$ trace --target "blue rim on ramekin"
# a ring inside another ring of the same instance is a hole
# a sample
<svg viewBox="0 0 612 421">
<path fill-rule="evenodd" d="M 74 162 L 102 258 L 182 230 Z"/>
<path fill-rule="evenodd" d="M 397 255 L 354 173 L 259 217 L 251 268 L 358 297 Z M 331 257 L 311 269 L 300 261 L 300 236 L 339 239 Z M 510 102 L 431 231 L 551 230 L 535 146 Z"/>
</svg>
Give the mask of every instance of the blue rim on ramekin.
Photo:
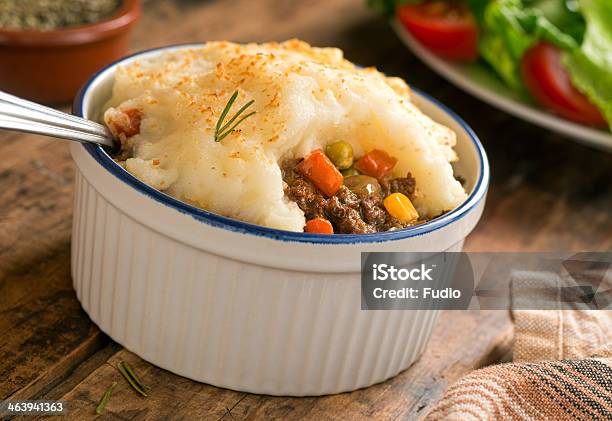
<svg viewBox="0 0 612 421">
<path fill-rule="evenodd" d="M 134 176 L 114 161 L 102 147 L 91 144 L 81 145 L 98 163 L 121 181 L 158 202 L 190 216 L 197 220 L 212 226 L 240 233 L 261 236 L 277 240 L 319 244 L 339 244 L 374 243 L 398 240 L 419 236 L 442 228 L 460 219 L 476 206 L 485 196 L 489 181 L 489 166 L 483 146 L 475 133 L 467 123 L 453 111 L 436 99 L 411 86 L 413 92 L 431 102 L 444 111 L 464 129 L 478 152 L 479 164 L 479 177 L 470 195 L 461 205 L 441 216 L 420 225 L 405 228 L 400 230 L 366 234 L 336 234 L 332 235 L 295 232 L 269 228 L 213 213 L 188 204 L 151 187 Z M 165 46 L 138 52 L 111 63 L 94 74 L 81 88 L 73 103 L 73 114 L 84 118 L 84 98 L 93 82 L 117 65 L 132 58 L 156 51 L 173 50 L 192 47 L 196 48 L 202 45 L 190 43 Z"/>
</svg>

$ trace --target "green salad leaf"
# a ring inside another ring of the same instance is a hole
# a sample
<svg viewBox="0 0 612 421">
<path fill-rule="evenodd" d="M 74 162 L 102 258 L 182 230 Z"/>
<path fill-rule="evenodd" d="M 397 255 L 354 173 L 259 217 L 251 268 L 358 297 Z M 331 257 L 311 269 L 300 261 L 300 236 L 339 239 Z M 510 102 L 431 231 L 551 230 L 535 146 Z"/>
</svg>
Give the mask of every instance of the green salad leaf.
<svg viewBox="0 0 612 421">
<path fill-rule="evenodd" d="M 465 0 L 476 19 L 479 26 L 479 54 L 508 86 L 519 92 L 526 92 L 520 71 L 521 61 L 526 51 L 540 41 L 547 41 L 564 50 L 564 64 L 568 71 L 574 85 L 590 99 L 603 113 L 612 128 L 612 0 Z M 427 0 L 367 0 L 368 5 L 379 12 L 389 15 L 393 14 L 397 6 L 402 4 L 421 3 Z"/>
<path fill-rule="evenodd" d="M 525 51 L 540 40 L 545 40 L 554 44 L 565 50 L 573 50 L 578 46 L 584 32 L 584 22 L 580 14 L 572 11 L 567 7 L 566 3 L 560 0 L 492 0 L 487 3 L 482 14 L 479 50 L 481 55 L 510 87 L 519 91 L 525 90 L 520 73 L 520 63 Z M 480 13 L 478 8 L 474 13 Z M 563 25 L 562 29 L 556 25 Z"/>
<path fill-rule="evenodd" d="M 577 0 L 523 0 L 525 6 L 539 10 L 544 17 L 557 28 L 559 28 L 563 33 L 568 35 L 575 39 L 578 43 L 581 43 L 585 28 L 585 22 L 583 17 L 578 11 L 578 7 Z"/>
<path fill-rule="evenodd" d="M 612 0 L 580 0 L 579 5 L 587 24 L 586 31 L 582 44 L 570 52 L 566 53 L 564 63 L 570 74 L 573 84 L 587 96 L 602 112 L 612 128 Z"/>
<path fill-rule="evenodd" d="M 484 12 L 487 6 L 491 0 L 467 0 L 467 4 L 469 8 L 470 8 L 478 23 L 481 24 L 484 18 Z"/>
<path fill-rule="evenodd" d="M 524 90 L 519 70 L 520 60 L 525 51 L 533 44 L 534 38 L 527 33 L 521 24 L 521 20 L 524 16 L 520 0 L 497 0 L 489 3 L 484 10 L 481 23 L 481 29 L 479 37 L 479 51 L 484 60 L 490 64 L 507 85 L 516 90 Z"/>
</svg>

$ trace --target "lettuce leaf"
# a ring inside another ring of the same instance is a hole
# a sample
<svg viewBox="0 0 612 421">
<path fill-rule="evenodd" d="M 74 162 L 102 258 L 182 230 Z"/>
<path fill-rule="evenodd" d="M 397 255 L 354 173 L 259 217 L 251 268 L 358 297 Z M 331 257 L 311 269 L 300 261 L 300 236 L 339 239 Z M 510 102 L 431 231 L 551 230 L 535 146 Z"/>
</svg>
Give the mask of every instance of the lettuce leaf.
<svg viewBox="0 0 612 421">
<path fill-rule="evenodd" d="M 556 45 L 565 51 L 564 64 L 570 74 L 573 84 L 589 98 L 591 102 L 600 108 L 612 129 L 612 0 L 466 0 L 479 25 L 479 51 L 481 56 L 496 72 L 507 85 L 520 92 L 526 92 L 520 72 L 520 63 L 525 52 L 538 41 L 547 41 Z M 393 14 L 396 6 L 411 3 L 419 3 L 426 0 L 367 0 L 368 5 L 375 10 L 389 15 Z"/>
<path fill-rule="evenodd" d="M 470 8 L 478 23 L 481 24 L 484 18 L 484 13 L 486 8 L 488 4 L 491 0 L 467 0 L 467 4 L 469 8 Z"/>
<path fill-rule="evenodd" d="M 524 53 L 534 42 L 534 38 L 524 30 L 520 23 L 519 16 L 523 14 L 520 0 L 498 0 L 490 2 L 484 10 L 482 18 L 479 40 L 479 52 L 484 60 L 489 63 L 506 84 L 517 90 L 524 90 L 519 70 L 520 59 Z"/>
<path fill-rule="evenodd" d="M 587 27 L 582 44 L 565 55 L 564 63 L 570 74 L 573 84 L 588 97 L 590 101 L 600 109 L 612 129 L 612 0 L 579 0 L 580 9 L 586 19 Z"/>
<path fill-rule="evenodd" d="M 544 17 L 557 28 L 559 28 L 563 33 L 572 36 L 580 44 L 585 30 L 585 22 L 583 17 L 578 11 L 577 0 L 523 0 L 525 6 L 539 10 Z"/>
<path fill-rule="evenodd" d="M 516 90 L 523 91 L 524 87 L 520 73 L 520 63 L 525 51 L 540 40 L 545 40 L 554 44 L 565 50 L 574 50 L 578 45 L 584 31 L 584 23 L 582 18 L 579 14 L 567 9 L 564 2 L 557 0 L 492 0 L 487 3 L 482 14 L 479 50 L 481 55 L 494 69 L 506 84 Z M 471 5 L 476 4 L 481 8 L 484 0 L 472 0 Z M 558 27 L 561 23 L 563 28 Z"/>
</svg>

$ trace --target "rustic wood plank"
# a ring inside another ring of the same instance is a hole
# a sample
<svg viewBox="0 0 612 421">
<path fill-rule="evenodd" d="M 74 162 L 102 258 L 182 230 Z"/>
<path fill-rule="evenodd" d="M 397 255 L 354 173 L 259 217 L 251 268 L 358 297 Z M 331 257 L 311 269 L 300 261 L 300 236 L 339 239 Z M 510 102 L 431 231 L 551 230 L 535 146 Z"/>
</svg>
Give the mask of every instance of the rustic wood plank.
<svg viewBox="0 0 612 421">
<path fill-rule="evenodd" d="M 71 225 L 70 208 L 72 204 L 72 187 L 73 171 L 66 144 L 31 136 L 10 134 L 0 140 L 0 155 L 7 157 L 0 162 L 0 178 L 2 185 L 0 197 L 0 330 L 2 337 L 0 344 L 0 398 L 27 398 L 35 396 L 54 384 L 63 374 L 88 357 L 103 344 L 105 338 L 88 319 L 75 298 L 69 272 L 69 241 Z"/>
<path fill-rule="evenodd" d="M 80 384 L 62 398 L 71 403 L 70 416 L 80 420 L 92 414 L 98 401 L 112 381 L 119 381 L 115 396 L 107 406 L 106 419 L 123 419 L 156 420 L 171 417 L 175 419 L 236 420 L 248 419 L 367 420 L 374 416 L 378 419 L 408 418 L 418 416 L 424 408 L 441 395 L 449 384 L 467 372 L 479 367 L 499 360 L 510 348 L 513 329 L 506 311 L 459 312 L 447 311 L 442 313 L 431 340 L 422 358 L 399 376 L 377 385 L 350 393 L 321 397 L 294 398 L 253 395 L 221 389 L 191 381 L 151 365 L 127 351 L 121 351 L 89 376 Z M 151 386 L 153 390 L 148 398 L 144 398 L 133 392 L 115 368 L 120 360 L 126 360 L 135 367 L 143 382 Z"/>
<path fill-rule="evenodd" d="M 57 400 L 69 392 L 80 383 L 89 375 L 122 349 L 122 346 L 112 341 L 105 341 L 106 345 L 97 350 L 95 353 L 81 363 L 70 370 L 64 370 L 61 374 L 61 376 L 57 376 L 56 383 L 53 387 L 47 389 L 36 398 L 40 399 Z"/>
<path fill-rule="evenodd" d="M 46 374 L 50 377 L 56 374 L 53 383 L 33 396 L 37 399 L 54 400 L 58 400 L 81 382 L 94 371 L 102 365 L 106 363 L 111 357 L 122 349 L 120 345 L 111 341 L 105 340 L 106 345 L 94 353 L 88 358 L 81 363 L 52 374 L 50 369 Z M 17 416 L 11 419 L 17 421 L 31 420 L 33 416 L 27 416 Z M 10 399 L 21 399 L 32 398 L 32 396 L 14 397 Z"/>
<path fill-rule="evenodd" d="M 69 402 L 70 410 L 68 419 L 86 419 L 92 416 L 98 403 L 108 386 L 114 382 L 118 383 L 113 392 L 114 397 L 108 404 L 102 419 L 135 419 L 146 420 L 170 418 L 183 419 L 216 420 L 223 418 L 241 394 L 237 392 L 213 387 L 178 376 L 147 363 L 128 351 L 123 350 L 113 356 L 70 392 L 61 398 Z M 128 361 L 143 382 L 152 388 L 149 397 L 145 398 L 136 393 L 123 378 L 116 367 L 120 361 Z"/>
</svg>

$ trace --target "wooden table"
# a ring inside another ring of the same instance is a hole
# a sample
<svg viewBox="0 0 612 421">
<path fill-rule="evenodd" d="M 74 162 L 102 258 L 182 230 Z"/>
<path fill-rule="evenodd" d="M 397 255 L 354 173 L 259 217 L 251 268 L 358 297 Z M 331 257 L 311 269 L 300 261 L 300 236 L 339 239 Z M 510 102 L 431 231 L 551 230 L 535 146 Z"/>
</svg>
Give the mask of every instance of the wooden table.
<svg viewBox="0 0 612 421">
<path fill-rule="evenodd" d="M 89 419 L 104 390 L 116 379 L 119 383 L 102 419 L 204 419 L 208 420 L 273 419 L 408 419 L 421 416 L 454 380 L 477 367 L 496 362 L 511 349 L 512 327 L 507 314 L 501 311 L 443 313 L 425 355 L 409 369 L 387 382 L 356 392 L 317 398 L 282 398 L 239 393 L 193 382 L 148 364 L 110 340 L 84 315 L 72 289 L 69 264 L 74 169 L 66 144 L 35 136 L 0 133 L 0 376 L 0 399 L 48 398 L 68 400 L 71 419 Z M 174 43 L 220 39 L 239 41 L 281 40 L 296 36 L 317 45 L 342 47 L 349 59 L 364 65 L 375 65 L 389 74 L 400 76 L 456 109 L 480 136 L 488 152 L 492 170 L 492 180 L 485 216 L 466 244 L 467 250 L 612 250 L 612 156 L 580 146 L 563 137 L 515 119 L 468 96 L 434 74 L 403 48 L 384 20 L 367 10 L 361 0 L 250 1 L 246 0 L 218 1 L 159 0 L 146 2 L 144 16 L 133 38 L 133 51 Z M 129 361 L 154 390 L 148 398 L 139 397 L 123 382 L 114 366 L 121 360 Z"/>
</svg>

